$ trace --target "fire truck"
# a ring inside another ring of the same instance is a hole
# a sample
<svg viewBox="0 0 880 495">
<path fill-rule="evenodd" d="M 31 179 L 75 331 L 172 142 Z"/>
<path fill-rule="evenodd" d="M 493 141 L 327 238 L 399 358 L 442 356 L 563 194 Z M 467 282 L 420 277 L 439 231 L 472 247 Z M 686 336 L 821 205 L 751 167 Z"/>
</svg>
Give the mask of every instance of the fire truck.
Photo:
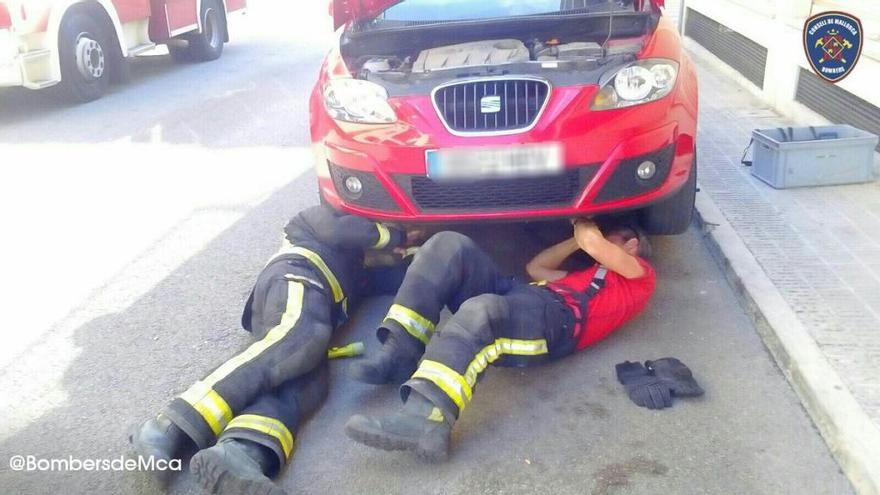
<svg viewBox="0 0 880 495">
<path fill-rule="evenodd" d="M 245 11 L 246 0 L 0 0 L 0 87 L 18 86 L 38 90 L 58 85 L 67 98 L 77 102 L 86 102 L 100 98 L 107 90 L 110 83 L 124 81 L 127 77 L 127 59 L 152 49 L 159 44 L 166 44 L 173 59 L 182 62 L 212 61 L 221 56 L 224 44 L 229 40 L 227 21 L 229 14 Z"/>
</svg>

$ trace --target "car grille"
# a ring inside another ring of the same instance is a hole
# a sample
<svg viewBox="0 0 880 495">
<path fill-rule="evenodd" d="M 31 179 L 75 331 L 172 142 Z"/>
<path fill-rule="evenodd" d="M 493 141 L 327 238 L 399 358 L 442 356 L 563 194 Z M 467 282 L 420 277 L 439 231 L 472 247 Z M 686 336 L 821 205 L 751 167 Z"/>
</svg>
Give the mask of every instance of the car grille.
<svg viewBox="0 0 880 495">
<path fill-rule="evenodd" d="M 397 176 L 396 180 L 412 199 L 418 208 L 424 212 L 463 213 L 499 210 L 507 211 L 571 206 L 595 174 L 599 167 L 583 167 L 578 169 L 571 169 L 562 175 L 532 178 L 497 179 L 452 183 L 436 182 L 425 176 Z"/>
<path fill-rule="evenodd" d="M 505 133 L 523 132 L 534 126 L 543 110 L 550 92 L 550 84 L 544 80 L 523 78 L 507 79 L 499 78 L 455 83 L 438 87 L 434 92 L 433 97 L 438 113 L 450 130 L 458 134 Z"/>
</svg>

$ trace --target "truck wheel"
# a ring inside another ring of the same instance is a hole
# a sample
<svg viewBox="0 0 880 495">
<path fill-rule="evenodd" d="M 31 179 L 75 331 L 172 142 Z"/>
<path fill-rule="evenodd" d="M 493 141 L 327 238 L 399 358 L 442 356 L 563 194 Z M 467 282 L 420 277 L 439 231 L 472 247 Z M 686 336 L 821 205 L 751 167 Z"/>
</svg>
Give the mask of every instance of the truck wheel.
<svg viewBox="0 0 880 495">
<path fill-rule="evenodd" d="M 108 88 L 114 58 L 106 28 L 98 21 L 82 13 L 72 13 L 63 19 L 59 34 L 59 51 L 62 81 L 61 87 L 67 98 L 78 103 L 93 101 L 104 95 Z"/>
<path fill-rule="evenodd" d="M 190 34 L 188 48 L 191 59 L 198 61 L 210 61 L 218 59 L 223 52 L 226 27 L 226 16 L 222 3 L 217 0 L 203 0 L 201 9 L 202 32 Z"/>
<path fill-rule="evenodd" d="M 648 235 L 676 235 L 684 233 L 689 228 L 693 215 L 695 201 L 697 178 L 697 156 L 695 151 L 693 166 L 688 180 L 679 192 L 674 195 L 639 212 L 639 221 Z"/>
</svg>

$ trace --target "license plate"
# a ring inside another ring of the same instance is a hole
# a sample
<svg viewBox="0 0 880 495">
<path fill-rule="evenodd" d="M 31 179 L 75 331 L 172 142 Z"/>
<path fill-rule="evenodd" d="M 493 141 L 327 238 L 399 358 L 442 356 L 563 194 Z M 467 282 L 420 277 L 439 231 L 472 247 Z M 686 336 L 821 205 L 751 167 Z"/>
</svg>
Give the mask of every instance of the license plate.
<svg viewBox="0 0 880 495">
<path fill-rule="evenodd" d="M 546 176 L 559 174 L 563 171 L 562 148 L 561 144 L 541 144 L 539 145 L 516 145 L 504 147 L 456 148 L 427 151 L 426 156 L 427 174 L 431 179 L 439 181 L 472 180 L 495 178 L 513 178 Z"/>
</svg>

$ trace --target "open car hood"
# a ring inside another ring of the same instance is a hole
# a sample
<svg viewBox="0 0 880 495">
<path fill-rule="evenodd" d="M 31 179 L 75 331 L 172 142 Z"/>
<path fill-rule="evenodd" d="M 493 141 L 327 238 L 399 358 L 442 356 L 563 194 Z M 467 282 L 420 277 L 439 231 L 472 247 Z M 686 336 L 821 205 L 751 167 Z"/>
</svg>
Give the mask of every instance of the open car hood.
<svg viewBox="0 0 880 495">
<path fill-rule="evenodd" d="M 403 1 L 404 0 L 332 0 L 331 11 L 334 21 L 334 28 L 336 29 L 352 21 L 358 21 L 372 18 L 390 7 Z"/>
<path fill-rule="evenodd" d="M 359 21 L 373 18 L 378 14 L 396 4 L 400 3 L 405 0 L 333 0 L 331 4 L 331 11 L 334 21 L 334 30 L 352 21 Z M 658 11 L 665 6 L 665 0 L 650 0 L 652 7 Z M 644 0 L 636 0 L 636 4 L 641 4 Z"/>
</svg>

